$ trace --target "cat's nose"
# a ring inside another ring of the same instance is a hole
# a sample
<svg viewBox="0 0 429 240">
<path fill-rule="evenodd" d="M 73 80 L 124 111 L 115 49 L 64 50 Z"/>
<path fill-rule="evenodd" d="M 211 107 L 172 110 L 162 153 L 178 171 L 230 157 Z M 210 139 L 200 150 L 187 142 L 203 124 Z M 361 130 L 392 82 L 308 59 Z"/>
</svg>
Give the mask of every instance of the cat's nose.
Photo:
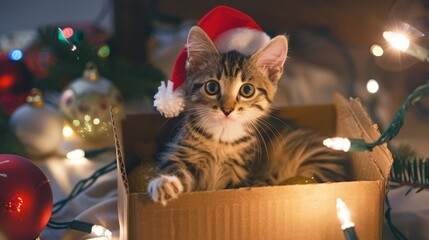
<svg viewBox="0 0 429 240">
<path fill-rule="evenodd" d="M 226 115 L 224 116 L 227 116 L 235 109 L 233 108 L 221 107 L 222 112 Z"/>
</svg>

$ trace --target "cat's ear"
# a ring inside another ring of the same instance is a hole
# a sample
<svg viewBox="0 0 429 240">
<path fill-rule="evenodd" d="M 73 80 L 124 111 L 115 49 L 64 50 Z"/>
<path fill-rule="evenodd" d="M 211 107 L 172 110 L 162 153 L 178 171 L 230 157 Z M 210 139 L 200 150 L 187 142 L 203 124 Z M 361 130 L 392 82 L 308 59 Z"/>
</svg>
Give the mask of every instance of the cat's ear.
<svg viewBox="0 0 429 240">
<path fill-rule="evenodd" d="M 272 81 L 276 83 L 280 78 L 282 74 L 288 50 L 288 42 L 285 36 L 281 35 L 274 38 L 263 48 L 253 55 L 255 65 L 257 69 L 265 75 Z"/>
<path fill-rule="evenodd" d="M 187 40 L 187 50 L 188 52 L 187 67 L 192 73 L 196 71 L 204 69 L 208 64 L 208 62 L 213 61 L 219 56 L 219 51 L 211 40 L 203 30 L 199 26 L 195 26 L 190 29 Z"/>
</svg>

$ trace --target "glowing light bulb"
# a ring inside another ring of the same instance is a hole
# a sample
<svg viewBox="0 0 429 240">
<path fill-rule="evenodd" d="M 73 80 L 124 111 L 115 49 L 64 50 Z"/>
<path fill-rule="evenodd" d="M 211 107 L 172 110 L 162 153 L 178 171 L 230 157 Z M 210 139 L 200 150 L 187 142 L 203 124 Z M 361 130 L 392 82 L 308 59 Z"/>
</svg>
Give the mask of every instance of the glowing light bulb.
<svg viewBox="0 0 429 240">
<path fill-rule="evenodd" d="M 64 28 L 62 29 L 62 33 L 65 38 L 67 38 L 67 39 L 72 37 L 74 33 L 73 29 L 69 27 Z"/>
<path fill-rule="evenodd" d="M 323 145 L 324 145 L 329 148 L 336 150 L 341 150 L 345 152 L 347 152 L 349 151 L 351 146 L 351 141 L 347 138 L 336 137 L 332 138 L 328 138 L 323 141 Z"/>
<path fill-rule="evenodd" d="M 112 235 L 112 232 L 106 228 L 102 226 L 98 225 L 93 225 L 91 229 L 91 233 L 97 236 L 105 237 L 109 239 L 111 239 Z"/>
<path fill-rule="evenodd" d="M 71 137 L 73 134 L 73 130 L 68 126 L 64 126 L 62 132 L 63 136 L 66 137 Z"/>
<path fill-rule="evenodd" d="M 14 61 L 18 61 L 22 59 L 23 55 L 23 52 L 22 51 L 18 49 L 15 49 L 11 51 L 10 52 L 9 56 L 10 60 Z"/>
<path fill-rule="evenodd" d="M 110 54 L 110 50 L 109 46 L 105 45 L 103 45 L 98 51 L 97 53 L 99 57 L 104 58 L 108 57 Z"/>
<path fill-rule="evenodd" d="M 70 225 L 70 229 L 72 229 L 92 234 L 98 237 L 89 239 L 95 239 L 99 240 L 104 239 L 111 239 L 112 237 L 112 232 L 103 226 L 97 225 L 90 223 L 77 220 L 73 220 Z"/>
<path fill-rule="evenodd" d="M 89 122 L 91 120 L 91 116 L 87 115 L 85 115 L 84 118 L 85 121 Z"/>
<path fill-rule="evenodd" d="M 94 124 L 95 125 L 101 124 L 99 123 L 101 122 L 99 118 L 94 118 L 93 122 Z"/>
<path fill-rule="evenodd" d="M 80 126 L 80 121 L 75 119 L 76 120 L 73 120 L 72 124 L 77 127 Z"/>
<path fill-rule="evenodd" d="M 59 28 L 56 29 L 58 29 L 57 38 L 59 41 L 70 46 L 71 51 L 75 51 L 77 49 L 75 45 L 70 41 L 70 39 L 65 36 L 68 36 L 64 34 L 63 29 Z M 66 27 L 65 29 L 67 29 Z"/>
<path fill-rule="evenodd" d="M 370 79 L 367 83 L 366 87 L 368 92 L 373 94 L 377 92 L 378 92 L 379 88 L 379 86 L 378 82 L 374 79 Z"/>
<path fill-rule="evenodd" d="M 73 150 L 67 153 L 66 156 L 69 160 L 77 160 L 81 159 L 85 157 L 85 152 L 81 149 L 77 149 Z"/>
<path fill-rule="evenodd" d="M 401 33 L 398 33 L 389 31 L 385 31 L 383 34 L 383 36 L 386 40 L 388 42 L 395 48 L 400 50 L 403 52 L 407 51 L 410 45 L 410 40 L 408 37 Z"/>
<path fill-rule="evenodd" d="M 4 89 L 7 90 L 14 84 L 15 80 L 14 76 L 11 74 L 6 74 L 2 76 L 0 76 L 0 90 Z"/>
<path fill-rule="evenodd" d="M 376 44 L 375 44 L 373 45 L 372 45 L 370 50 L 373 55 L 377 57 L 379 57 L 383 55 L 384 53 L 384 51 L 382 47 Z"/>
<path fill-rule="evenodd" d="M 337 198 L 336 201 L 337 216 L 341 222 L 341 227 L 343 230 L 355 226 L 351 219 L 350 215 L 351 215 L 349 210 L 341 198 Z"/>
</svg>

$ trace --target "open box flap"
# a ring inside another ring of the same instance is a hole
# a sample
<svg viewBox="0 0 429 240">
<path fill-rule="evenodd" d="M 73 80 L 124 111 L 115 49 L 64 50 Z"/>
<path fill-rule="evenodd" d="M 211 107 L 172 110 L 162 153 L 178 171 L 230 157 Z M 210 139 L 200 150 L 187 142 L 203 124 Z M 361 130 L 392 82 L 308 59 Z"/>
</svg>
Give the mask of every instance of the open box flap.
<svg viewBox="0 0 429 240">
<path fill-rule="evenodd" d="M 376 141 L 380 134 L 378 126 L 374 124 L 364 109 L 359 99 L 350 99 L 348 102 L 341 94 L 335 94 L 333 97 L 337 112 L 337 136 L 344 137 L 362 139 L 368 143 Z M 354 157 L 358 157 L 361 161 L 352 161 L 355 163 L 354 168 L 357 172 L 356 172 L 358 179 L 372 179 L 374 175 L 380 176 L 380 179 L 387 180 L 389 176 L 393 160 L 391 152 L 387 149 L 387 144 L 383 144 L 373 149 L 370 155 L 368 151 L 353 153 Z M 369 161 L 370 162 L 376 165 L 379 172 L 373 172 L 366 167 Z"/>
</svg>

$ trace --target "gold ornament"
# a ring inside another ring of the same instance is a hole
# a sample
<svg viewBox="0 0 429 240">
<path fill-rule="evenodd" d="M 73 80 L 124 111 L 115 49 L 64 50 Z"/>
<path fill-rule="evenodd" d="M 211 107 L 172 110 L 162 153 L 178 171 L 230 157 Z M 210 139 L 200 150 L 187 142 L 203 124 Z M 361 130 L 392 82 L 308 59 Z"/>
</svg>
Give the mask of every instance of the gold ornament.
<svg viewBox="0 0 429 240">
<path fill-rule="evenodd" d="M 304 184 L 308 184 L 319 183 L 313 178 L 315 177 L 309 178 L 308 178 L 300 176 L 296 176 L 287 179 L 281 182 L 279 185 L 289 185 Z"/>
<path fill-rule="evenodd" d="M 60 102 L 60 108 L 62 113 L 65 117 L 72 129 L 82 137 L 95 141 L 104 140 L 112 134 L 112 127 L 110 121 L 110 113 L 109 108 L 112 108 L 113 112 L 119 117 L 122 113 L 123 107 L 123 101 L 122 96 L 118 89 L 107 79 L 100 76 L 95 64 L 89 62 L 86 67 L 83 73 L 83 77 L 75 80 L 63 91 Z"/>
<path fill-rule="evenodd" d="M 30 94 L 27 98 L 27 103 L 31 104 L 34 107 L 40 107 L 44 105 L 43 95 L 41 91 L 39 89 L 35 88 L 32 88 Z"/>
<path fill-rule="evenodd" d="M 155 177 L 157 176 L 158 169 L 158 165 L 156 161 L 152 160 L 148 160 L 150 161 L 144 161 L 133 169 L 129 175 L 128 178 L 130 190 L 132 192 L 142 192 L 146 193 L 149 182 Z"/>
</svg>

